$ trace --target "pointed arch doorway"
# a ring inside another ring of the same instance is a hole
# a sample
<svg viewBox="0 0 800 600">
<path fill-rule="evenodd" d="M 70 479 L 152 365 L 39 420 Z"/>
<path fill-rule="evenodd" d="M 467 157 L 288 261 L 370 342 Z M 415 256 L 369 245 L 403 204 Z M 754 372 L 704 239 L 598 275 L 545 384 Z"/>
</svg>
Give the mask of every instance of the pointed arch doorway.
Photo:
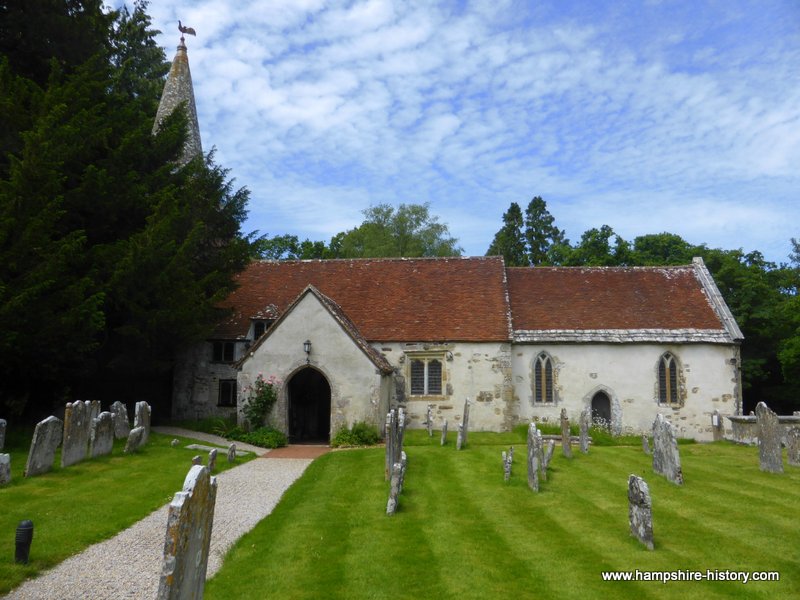
<svg viewBox="0 0 800 600">
<path fill-rule="evenodd" d="M 293 375 L 288 384 L 288 415 L 289 423 L 288 430 L 290 443 L 330 443 L 331 388 L 324 375 L 312 367 L 305 367 Z"/>
<path fill-rule="evenodd" d="M 592 396 L 591 405 L 592 419 L 593 423 L 602 425 L 609 428 L 611 424 L 611 402 L 607 393 L 603 391 L 599 391 Z"/>
</svg>

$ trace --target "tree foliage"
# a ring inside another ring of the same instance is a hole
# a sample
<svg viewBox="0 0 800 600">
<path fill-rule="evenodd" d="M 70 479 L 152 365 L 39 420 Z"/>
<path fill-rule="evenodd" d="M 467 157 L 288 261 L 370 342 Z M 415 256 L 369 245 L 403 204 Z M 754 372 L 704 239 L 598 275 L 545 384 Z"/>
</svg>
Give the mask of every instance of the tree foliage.
<svg viewBox="0 0 800 600">
<path fill-rule="evenodd" d="M 17 413 L 27 406 L 32 414 L 46 412 L 53 403 L 74 399 L 76 393 L 101 397 L 100 381 L 115 381 L 117 390 L 125 390 L 133 380 L 168 371 L 175 347 L 202 336 L 219 316 L 213 305 L 232 289 L 232 275 L 244 265 L 250 248 L 238 229 L 245 215 L 247 190 L 233 190 L 226 171 L 213 163 L 213 156 L 199 157 L 182 169 L 175 168 L 186 134 L 185 116 L 177 110 L 154 138 L 150 132 L 168 63 L 153 39 L 145 2 L 137 2 L 132 11 L 103 13 L 97 1 L 3 2 L 0 41 L 5 52 L 0 62 L 2 125 L 8 125 L 0 140 L 0 407 Z"/>
<path fill-rule="evenodd" d="M 520 206 L 513 201 L 507 212 L 503 214 L 503 226 L 496 234 L 488 250 L 487 255 L 502 255 L 509 266 L 549 265 L 560 262 L 561 253 L 568 242 L 564 235 L 564 231 L 556 228 L 554 218 L 547 209 L 546 202 L 539 196 L 535 196 L 529 203 L 523 216 Z"/>
</svg>

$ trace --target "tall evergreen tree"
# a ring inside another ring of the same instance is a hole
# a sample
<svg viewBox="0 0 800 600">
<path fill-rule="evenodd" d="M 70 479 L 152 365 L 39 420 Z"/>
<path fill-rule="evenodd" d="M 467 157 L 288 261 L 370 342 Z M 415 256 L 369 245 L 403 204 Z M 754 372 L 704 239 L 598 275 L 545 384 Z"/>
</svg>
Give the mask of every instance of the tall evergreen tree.
<svg viewBox="0 0 800 600">
<path fill-rule="evenodd" d="M 525 212 L 525 241 L 527 245 L 528 259 L 531 265 L 544 265 L 551 264 L 550 250 L 555 246 L 567 243 L 563 230 L 558 229 L 554 224 L 555 220 L 547 209 L 546 203 L 540 196 L 536 196 L 529 203 Z"/>
<path fill-rule="evenodd" d="M 526 243 L 523 231 L 523 216 L 520 206 L 513 201 L 508 210 L 503 215 L 503 226 L 496 234 L 486 254 L 488 256 L 502 255 L 507 266 L 526 266 L 530 264 L 526 248 Z"/>
</svg>

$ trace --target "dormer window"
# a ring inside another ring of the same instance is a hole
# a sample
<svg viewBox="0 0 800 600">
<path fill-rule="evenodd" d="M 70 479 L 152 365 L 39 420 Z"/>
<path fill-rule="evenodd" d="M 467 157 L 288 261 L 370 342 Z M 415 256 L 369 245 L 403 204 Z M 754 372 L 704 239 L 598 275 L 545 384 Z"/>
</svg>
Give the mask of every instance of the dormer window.
<svg viewBox="0 0 800 600">
<path fill-rule="evenodd" d="M 267 331 L 274 321 L 273 319 L 266 319 L 262 320 L 260 319 L 258 320 L 253 320 L 253 340 L 256 341 Z"/>
</svg>

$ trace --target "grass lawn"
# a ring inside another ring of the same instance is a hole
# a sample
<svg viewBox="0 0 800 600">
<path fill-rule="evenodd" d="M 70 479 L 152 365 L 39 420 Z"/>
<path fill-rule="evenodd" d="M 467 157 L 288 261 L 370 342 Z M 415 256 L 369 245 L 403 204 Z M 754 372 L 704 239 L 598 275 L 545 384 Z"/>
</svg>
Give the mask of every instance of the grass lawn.
<svg viewBox="0 0 800 600">
<path fill-rule="evenodd" d="M 123 455 L 125 439 L 116 441 L 111 455 L 93 459 L 62 469 L 60 465 L 60 452 L 56 456 L 54 469 L 50 473 L 26 479 L 23 475 L 31 435 L 7 440 L 5 452 L 11 454 L 12 468 L 12 483 L 0 488 L 0 594 L 4 594 L 21 583 L 25 579 L 53 566 L 90 545 L 111 537 L 170 501 L 181 488 L 191 465 L 191 458 L 201 452 L 182 448 L 193 440 L 179 438 L 183 444 L 175 449 L 169 444 L 174 437 L 151 433 L 149 444 L 134 455 Z M 15 565 L 15 532 L 19 522 L 26 519 L 34 521 L 34 532 L 29 565 Z M 223 449 L 217 461 L 217 472 L 229 468 Z"/>
<path fill-rule="evenodd" d="M 396 516 L 385 516 L 388 486 L 383 477 L 383 448 L 332 452 L 315 461 L 288 492 L 273 513 L 240 540 L 230 552 L 221 571 L 207 583 L 205 598 L 537 598 L 800 598 L 800 520 L 797 516 L 800 469 L 790 467 L 782 476 L 759 472 L 757 449 L 725 443 L 681 445 L 685 486 L 675 486 L 652 472 L 650 459 L 640 446 L 593 447 L 590 453 L 565 460 L 557 447 L 547 481 L 537 495 L 527 489 L 524 440 L 517 434 L 470 434 L 468 448 L 456 453 L 453 434 L 448 447 L 440 448 L 438 433 L 430 441 L 425 432 L 409 431 L 405 443 L 410 463 Z M 779 571 L 780 582 L 603 582 L 601 570 L 635 570 L 648 571 Z M 653 500 L 655 551 L 648 551 L 628 534 L 627 480 L 630 473 L 640 474 L 648 482 Z M 504 483 L 500 454 L 512 442 L 516 447 L 514 470 L 510 483 Z"/>
</svg>

